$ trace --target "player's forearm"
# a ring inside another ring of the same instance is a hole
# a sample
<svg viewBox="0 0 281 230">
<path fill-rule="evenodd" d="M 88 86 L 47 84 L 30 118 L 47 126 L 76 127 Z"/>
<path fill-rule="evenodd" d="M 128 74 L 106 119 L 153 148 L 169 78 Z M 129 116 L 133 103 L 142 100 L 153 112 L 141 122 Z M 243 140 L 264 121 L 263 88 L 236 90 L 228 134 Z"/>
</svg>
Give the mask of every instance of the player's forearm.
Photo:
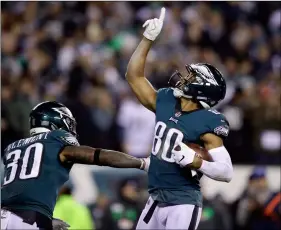
<svg viewBox="0 0 281 230">
<path fill-rule="evenodd" d="M 139 169 L 144 167 L 143 163 L 145 163 L 142 160 L 129 155 L 122 152 L 115 151 L 102 149 L 100 153 L 99 160 L 99 165 L 108 166 L 118 168 L 137 168 Z"/>
<path fill-rule="evenodd" d="M 129 62 L 126 75 L 126 78 L 129 82 L 135 78 L 142 77 L 146 76 L 144 74 L 145 64 L 148 53 L 152 45 L 152 41 L 149 40 L 144 37 L 140 43 L 133 54 Z"/>
<path fill-rule="evenodd" d="M 224 146 L 222 146 L 211 150 L 209 150 L 209 154 L 212 156 L 213 162 L 202 160 L 200 161 L 202 161 L 199 168 L 198 166 L 198 171 L 202 172 L 205 175 L 215 180 L 227 182 L 230 182 L 233 176 L 233 168 L 232 164 L 231 159 L 228 152 Z"/>
<path fill-rule="evenodd" d="M 210 178 L 218 181 L 229 182 L 231 181 L 233 174 L 233 170 L 232 165 L 226 164 L 228 163 L 218 162 L 211 162 L 203 160 L 202 161 L 202 166 L 197 170 L 201 172 L 205 175 Z"/>
<path fill-rule="evenodd" d="M 83 164 L 94 165 L 98 165 L 109 166 L 119 168 L 139 168 L 144 169 L 144 160 L 133 157 L 121 152 L 111 150 L 101 149 L 97 149 L 86 146 L 66 146 L 60 155 L 61 162 L 66 162 Z"/>
</svg>

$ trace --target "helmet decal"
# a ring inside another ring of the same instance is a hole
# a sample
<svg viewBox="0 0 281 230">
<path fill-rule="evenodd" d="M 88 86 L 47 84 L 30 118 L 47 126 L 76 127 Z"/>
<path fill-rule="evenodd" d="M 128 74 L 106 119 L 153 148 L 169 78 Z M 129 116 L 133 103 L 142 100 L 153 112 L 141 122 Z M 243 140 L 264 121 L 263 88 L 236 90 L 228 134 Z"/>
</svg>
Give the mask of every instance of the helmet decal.
<svg viewBox="0 0 281 230">
<path fill-rule="evenodd" d="M 50 102 L 48 101 L 44 101 L 46 102 L 42 102 L 36 105 L 32 110 L 33 110 L 37 109 L 40 105 Z"/>
<path fill-rule="evenodd" d="M 181 72 L 177 71 L 171 76 L 168 83 L 174 92 L 174 96 L 178 98 L 183 97 L 190 99 L 197 100 L 205 108 L 214 106 L 225 97 L 226 89 L 226 84 L 224 79 L 220 71 L 213 66 L 207 63 L 200 63 L 196 64 L 186 65 L 187 74 L 179 73 Z"/>
<path fill-rule="evenodd" d="M 214 77 L 213 73 L 210 70 L 210 69 L 202 65 L 198 64 L 193 64 L 189 65 L 194 69 L 194 71 L 200 75 L 200 77 L 197 77 L 196 78 L 198 82 L 198 79 L 201 83 L 201 84 L 203 83 L 201 79 L 199 78 L 201 77 L 204 78 L 204 80 L 211 84 L 219 86 L 217 85 L 219 85 L 215 78 Z M 196 84 L 196 82 L 193 83 Z"/>
<path fill-rule="evenodd" d="M 68 109 L 65 107 L 62 107 L 58 108 L 54 108 L 52 109 L 59 113 L 62 118 L 64 116 L 62 115 L 69 117 L 71 117 L 72 119 L 73 116 L 69 109 Z"/>
</svg>

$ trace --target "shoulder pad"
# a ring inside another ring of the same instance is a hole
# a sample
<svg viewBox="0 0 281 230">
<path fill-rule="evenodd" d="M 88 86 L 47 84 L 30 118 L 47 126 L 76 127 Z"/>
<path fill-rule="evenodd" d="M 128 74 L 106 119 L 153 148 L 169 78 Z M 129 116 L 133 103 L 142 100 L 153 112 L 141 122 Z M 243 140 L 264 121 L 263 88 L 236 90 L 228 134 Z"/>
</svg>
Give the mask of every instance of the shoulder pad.
<svg viewBox="0 0 281 230">
<path fill-rule="evenodd" d="M 212 115 L 213 118 L 217 117 L 218 118 L 224 120 L 228 125 L 228 122 L 226 118 L 223 114 L 218 111 L 214 109 L 208 109 L 210 110 L 206 110 L 208 111 L 210 115 Z"/>
<path fill-rule="evenodd" d="M 162 88 L 158 90 L 157 93 L 157 100 L 160 100 L 167 97 L 167 95 L 170 99 L 171 94 L 173 97 L 173 90 L 170 88 Z"/>
<path fill-rule="evenodd" d="M 209 130 L 210 128 L 210 132 L 215 134 L 220 137 L 225 138 L 229 135 L 230 128 L 227 120 L 224 115 L 219 112 L 218 111 L 213 109 L 209 109 L 208 111 L 211 116 L 207 119 Z"/>
<path fill-rule="evenodd" d="M 52 132 L 53 135 L 55 139 L 59 141 L 65 145 L 79 146 L 80 145 L 76 137 L 74 136 L 70 133 L 66 131 L 62 130 L 56 130 Z"/>
<path fill-rule="evenodd" d="M 222 115 L 220 112 L 214 109 L 208 109 L 207 111 L 214 114 L 218 115 Z"/>
<path fill-rule="evenodd" d="M 158 88 L 157 94 L 166 94 L 171 91 L 173 90 L 170 88 L 160 88 L 159 90 Z"/>
</svg>

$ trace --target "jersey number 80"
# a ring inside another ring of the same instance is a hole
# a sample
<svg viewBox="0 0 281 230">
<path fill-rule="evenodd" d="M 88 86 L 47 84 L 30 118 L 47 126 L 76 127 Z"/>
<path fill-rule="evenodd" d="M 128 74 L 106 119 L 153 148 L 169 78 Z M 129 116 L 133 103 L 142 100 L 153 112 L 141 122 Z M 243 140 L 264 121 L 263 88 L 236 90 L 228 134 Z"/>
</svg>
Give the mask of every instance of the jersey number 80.
<svg viewBox="0 0 281 230">
<path fill-rule="evenodd" d="M 171 163 L 175 162 L 171 155 L 172 151 L 176 144 L 177 143 L 181 142 L 183 139 L 183 134 L 182 132 L 178 130 L 173 128 L 169 129 L 167 129 L 167 125 L 163 122 L 157 122 L 156 126 L 155 127 L 155 133 L 152 150 L 152 154 L 166 161 Z"/>
<path fill-rule="evenodd" d="M 184 136 L 182 132 L 174 128 L 168 129 L 166 124 L 162 122 L 157 122 L 156 126 L 155 127 L 155 133 L 152 150 L 152 154 L 161 159 L 168 162 L 173 163 L 175 162 L 171 155 L 172 155 L 172 151 L 176 145 L 178 143 L 182 141 Z M 200 179 L 202 175 L 200 177 L 198 174 L 195 170 L 190 170 L 191 172 L 191 176 L 199 180 Z"/>
</svg>

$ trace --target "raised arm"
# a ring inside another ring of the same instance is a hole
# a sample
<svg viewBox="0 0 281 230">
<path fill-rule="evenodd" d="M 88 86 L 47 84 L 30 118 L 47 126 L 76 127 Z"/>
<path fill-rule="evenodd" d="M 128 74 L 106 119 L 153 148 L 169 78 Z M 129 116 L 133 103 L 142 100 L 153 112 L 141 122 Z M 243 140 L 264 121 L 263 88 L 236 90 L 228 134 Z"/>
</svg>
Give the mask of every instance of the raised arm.
<svg viewBox="0 0 281 230">
<path fill-rule="evenodd" d="M 82 164 L 95 165 L 108 166 L 118 168 L 135 168 L 139 169 L 146 170 L 148 166 L 145 159 L 139 159 L 126 154 L 121 152 L 111 150 L 101 149 L 97 149 L 86 146 L 66 146 L 61 152 L 59 156 L 62 163 L 77 163 Z"/>
<path fill-rule="evenodd" d="M 159 19 L 158 18 L 147 20 L 142 27 L 146 27 L 143 38 L 133 54 L 129 62 L 127 69 L 126 78 L 133 91 L 136 95 L 138 99 L 145 107 L 154 112 L 156 108 L 156 95 L 157 95 L 156 91 L 145 76 L 144 72 L 146 59 L 153 42 L 160 33 L 162 28 L 165 15 L 165 8 L 161 8 L 161 13 Z"/>
<path fill-rule="evenodd" d="M 154 112 L 156 108 L 156 91 L 146 77 L 145 78 L 144 71 L 147 55 L 152 45 L 152 41 L 149 40 L 144 37 L 133 54 L 130 60 L 128 65 L 126 74 L 126 78 L 130 86 L 140 102 L 142 104 L 148 109 Z"/>
</svg>

